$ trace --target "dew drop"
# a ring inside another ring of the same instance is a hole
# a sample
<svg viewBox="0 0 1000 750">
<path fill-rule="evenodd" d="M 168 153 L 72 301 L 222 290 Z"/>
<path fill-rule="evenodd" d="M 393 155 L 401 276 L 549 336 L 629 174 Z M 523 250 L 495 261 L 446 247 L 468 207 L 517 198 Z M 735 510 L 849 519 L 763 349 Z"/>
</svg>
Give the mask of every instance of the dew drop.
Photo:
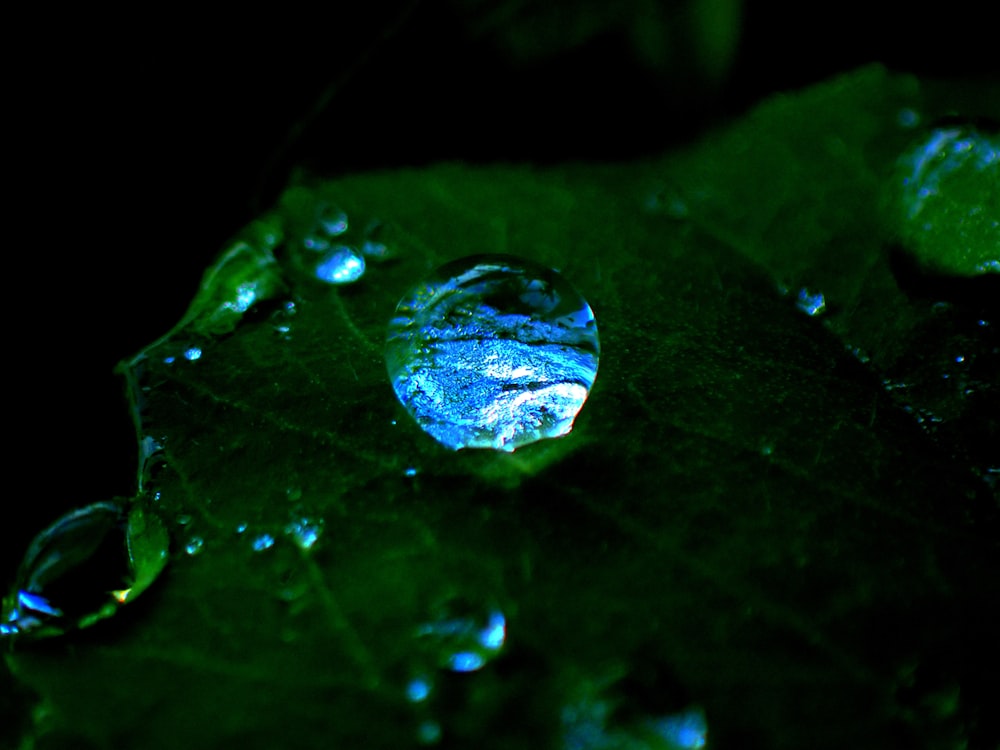
<svg viewBox="0 0 1000 750">
<path fill-rule="evenodd" d="M 432 689 L 432 685 L 429 679 L 425 677 L 416 677 L 407 684 L 406 691 L 407 700 L 414 703 L 419 703 L 425 701 L 430 695 Z"/>
<path fill-rule="evenodd" d="M 85 627 L 115 613 L 120 606 L 134 599 L 152 583 L 167 563 L 168 534 L 157 516 L 137 505 L 128 511 L 116 503 L 105 502 L 91 505 L 66 514 L 36 536 L 25 554 L 12 591 L 4 600 L 0 612 L 0 636 L 27 635 L 40 637 L 59 634 L 75 627 Z"/>
<path fill-rule="evenodd" d="M 341 285 L 356 282 L 364 275 L 366 268 L 365 259 L 354 248 L 344 245 L 337 245 L 329 249 L 322 257 L 315 267 L 315 277 L 321 281 L 334 285 Z"/>
<path fill-rule="evenodd" d="M 430 651 L 438 666 L 456 672 L 470 672 L 479 670 L 500 653 L 506 641 L 507 625 L 505 615 L 497 608 L 477 608 L 462 600 L 455 599 L 440 608 L 435 618 L 418 626 L 416 634 L 420 640 Z"/>
<path fill-rule="evenodd" d="M 401 403 L 424 430 L 447 448 L 492 448 L 509 452 L 536 441 L 568 434 L 590 391 L 598 370 L 599 342 L 595 318 L 586 300 L 555 271 L 508 255 L 475 256 L 449 263 L 410 290 L 398 304 L 387 334 L 386 359 L 390 379 Z"/>
</svg>

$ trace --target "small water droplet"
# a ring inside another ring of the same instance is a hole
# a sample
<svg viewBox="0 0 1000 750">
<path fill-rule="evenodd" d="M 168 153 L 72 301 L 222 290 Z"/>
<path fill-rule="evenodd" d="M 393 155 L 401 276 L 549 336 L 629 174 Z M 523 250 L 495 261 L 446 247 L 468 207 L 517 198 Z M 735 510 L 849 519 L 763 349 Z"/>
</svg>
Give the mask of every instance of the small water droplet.
<svg viewBox="0 0 1000 750">
<path fill-rule="evenodd" d="M 85 627 L 113 614 L 122 605 L 134 599 L 152 583 L 167 563 L 168 534 L 157 516 L 137 504 L 127 511 L 116 503 L 97 503 L 64 515 L 35 537 L 25 554 L 11 594 L 4 599 L 0 613 L 0 636 L 29 635 L 38 637 L 58 634 L 74 627 Z"/>
<path fill-rule="evenodd" d="M 344 245 L 338 245 L 333 247 L 325 253 L 315 267 L 315 275 L 317 279 L 333 285 L 341 285 L 355 282 L 362 278 L 366 269 L 365 259 L 354 248 Z"/>
<path fill-rule="evenodd" d="M 318 217 L 318 222 L 320 226 L 326 234 L 332 237 L 338 236 L 345 233 L 349 227 L 348 216 L 344 211 L 333 205 L 328 204 L 321 207 Z"/>
<path fill-rule="evenodd" d="M 437 616 L 430 621 L 422 624 L 416 630 L 416 634 L 432 653 L 438 666 L 457 672 L 470 672 L 479 670 L 500 653 L 506 641 L 507 625 L 505 615 L 498 608 L 478 609 L 462 599 L 453 599 L 438 608 Z"/>
<path fill-rule="evenodd" d="M 272 535 L 265 533 L 255 538 L 252 543 L 252 547 L 254 551 L 263 551 L 271 548 L 274 544 L 275 540 Z"/>
<path fill-rule="evenodd" d="M 596 321 L 589 305 L 567 281 L 553 270 L 509 256 L 476 256 L 446 264 L 408 292 L 398 304 L 387 335 L 386 359 L 389 376 L 399 400 L 424 430 L 448 448 L 491 448 L 509 451 L 542 439 L 563 436 L 570 431 L 597 375 L 599 348 Z"/>
<path fill-rule="evenodd" d="M 417 703 L 425 701 L 430 695 L 432 688 L 432 683 L 427 677 L 421 676 L 413 679 L 407 684 L 406 691 L 407 698 L 410 702 Z"/>
<path fill-rule="evenodd" d="M 189 361 L 196 361 L 202 357 L 202 349 L 196 346 L 192 346 L 184 351 L 184 357 Z"/>
<path fill-rule="evenodd" d="M 201 552 L 204 546 L 204 540 L 198 536 L 194 536 L 189 539 L 185 547 L 186 554 L 193 556 Z"/>
<path fill-rule="evenodd" d="M 802 288 L 798 293 L 796 300 L 796 307 L 801 311 L 812 317 L 820 315 L 826 310 L 826 303 L 825 296 L 820 292 L 814 292 L 806 288 Z"/>
</svg>

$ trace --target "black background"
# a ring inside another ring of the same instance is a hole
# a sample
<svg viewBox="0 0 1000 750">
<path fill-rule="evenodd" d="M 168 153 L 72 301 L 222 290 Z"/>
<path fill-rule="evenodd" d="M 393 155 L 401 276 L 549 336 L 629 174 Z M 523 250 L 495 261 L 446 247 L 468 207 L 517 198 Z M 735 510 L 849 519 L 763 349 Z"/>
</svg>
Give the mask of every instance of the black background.
<svg viewBox="0 0 1000 750">
<path fill-rule="evenodd" d="M 9 581 L 30 535 L 68 508 L 135 491 L 135 437 L 114 365 L 166 331 L 181 316 L 204 270 L 227 237 L 273 199 L 293 164 L 304 163 L 329 174 L 450 159 L 554 162 L 574 158 L 628 158 L 662 150 L 747 107 L 768 92 L 800 86 L 875 60 L 896 69 L 933 75 L 992 75 L 997 69 L 996 25 L 984 13 L 991 3 L 952 3 L 930 15 L 870 3 L 804 4 L 752 2 L 745 7 L 742 38 L 731 75 L 721 91 L 681 90 L 635 62 L 622 35 L 611 35 L 525 66 L 512 66 L 488 39 L 470 38 L 454 5 L 390 2 L 364 8 L 337 8 L 316 16 L 276 17 L 274 11 L 213 22 L 194 14 L 145 11 L 144 17 L 84 14 L 8 19 L 5 31 L 4 220 L 6 308 L 7 498 L 0 524 L 0 581 Z M 316 119 L 309 114 L 332 82 L 341 81 Z M 295 123 L 309 124 L 283 148 Z"/>
</svg>

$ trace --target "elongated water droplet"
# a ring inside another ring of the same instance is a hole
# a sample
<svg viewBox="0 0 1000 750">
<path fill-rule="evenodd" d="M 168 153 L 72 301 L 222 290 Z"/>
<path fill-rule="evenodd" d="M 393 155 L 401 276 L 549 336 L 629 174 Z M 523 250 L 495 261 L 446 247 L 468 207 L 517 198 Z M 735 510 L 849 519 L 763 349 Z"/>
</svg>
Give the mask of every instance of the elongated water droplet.
<svg viewBox="0 0 1000 750">
<path fill-rule="evenodd" d="M 360 279 L 364 275 L 366 268 L 365 259 L 354 248 L 344 245 L 336 245 L 323 254 L 315 268 L 315 276 L 320 280 L 330 284 L 337 285 L 352 283 Z"/>
<path fill-rule="evenodd" d="M 446 264 L 408 292 L 398 304 L 387 335 L 386 358 L 389 376 L 399 400 L 424 430 L 448 448 L 491 448 L 509 451 L 542 439 L 567 435 L 598 373 L 599 341 L 595 317 L 585 299 L 555 271 L 518 258 L 498 255 L 472 257 Z"/>
<path fill-rule="evenodd" d="M 36 637 L 55 635 L 75 627 L 85 627 L 113 614 L 123 604 L 135 598 L 153 582 L 167 562 L 168 534 L 157 516 L 136 505 L 128 512 L 118 504 L 106 502 L 91 505 L 66 514 L 35 537 L 24 557 L 11 594 L 4 600 L 0 620 L 0 635 L 30 635 Z"/>
</svg>

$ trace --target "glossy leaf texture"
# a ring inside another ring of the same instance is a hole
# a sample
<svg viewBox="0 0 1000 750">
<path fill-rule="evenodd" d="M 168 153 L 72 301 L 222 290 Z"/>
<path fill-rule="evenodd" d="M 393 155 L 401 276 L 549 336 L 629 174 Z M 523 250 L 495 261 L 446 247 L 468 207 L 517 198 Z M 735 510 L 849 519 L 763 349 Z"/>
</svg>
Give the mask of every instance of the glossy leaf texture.
<svg viewBox="0 0 1000 750">
<path fill-rule="evenodd" d="M 998 729 L 989 704 L 998 644 L 983 614 L 1000 593 L 994 469 L 996 383 L 987 374 L 998 358 L 989 295 L 935 298 L 936 280 L 899 268 L 879 198 L 914 133 L 900 125 L 900 111 L 946 110 L 947 96 L 878 69 L 867 70 L 776 100 L 683 151 L 637 164 L 473 167 L 455 164 L 303 182 L 226 248 L 181 325 L 124 364 L 139 434 L 141 499 L 165 517 L 176 540 L 170 566 L 137 604 L 73 639 L 18 648 L 6 656 L 11 672 L 42 701 L 27 737 L 62 737 L 92 747 L 285 748 L 343 747 L 612 748 L 700 747 L 743 748 L 987 747 Z M 417 426 L 394 397 L 384 360 L 385 331 L 400 296 L 442 263 L 478 253 L 512 254 L 559 271 L 590 303 L 601 330 L 601 370 L 570 434 L 507 452 L 444 449 Z M 957 340 L 979 369 L 959 391 L 932 390 L 930 363 Z M 316 267 L 334 244 L 365 258 L 364 272 L 346 283 L 329 283 Z M 932 423 L 918 417 L 932 408 L 948 417 Z M 890 387 L 905 376 L 914 398 Z"/>
</svg>

